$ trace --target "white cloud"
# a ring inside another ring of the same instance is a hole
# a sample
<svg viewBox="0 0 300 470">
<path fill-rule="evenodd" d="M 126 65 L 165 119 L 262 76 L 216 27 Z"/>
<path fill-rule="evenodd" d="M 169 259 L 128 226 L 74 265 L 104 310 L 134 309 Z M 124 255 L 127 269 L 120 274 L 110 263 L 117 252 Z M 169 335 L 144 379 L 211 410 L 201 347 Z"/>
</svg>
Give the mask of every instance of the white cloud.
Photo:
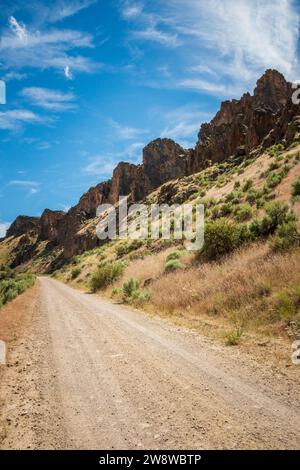
<svg viewBox="0 0 300 470">
<path fill-rule="evenodd" d="M 10 186 L 27 187 L 25 188 L 29 187 L 36 188 L 41 184 L 35 181 L 25 180 L 12 180 L 8 183 L 8 186 Z"/>
<path fill-rule="evenodd" d="M 135 3 L 125 2 L 122 7 L 121 11 L 123 18 L 128 19 L 126 20 L 134 18 L 138 16 L 142 13 L 143 8 L 141 4 L 137 3 Z"/>
<path fill-rule="evenodd" d="M 0 222 L 0 238 L 1 238 L 5 237 L 7 229 L 10 227 L 11 223 L 9 222 Z"/>
<path fill-rule="evenodd" d="M 123 125 L 112 119 L 110 119 L 109 122 L 110 125 L 113 129 L 118 137 L 119 138 L 125 140 L 130 140 L 138 138 L 139 136 L 147 133 L 148 131 L 144 129 L 140 129 L 126 126 L 127 125 Z"/>
<path fill-rule="evenodd" d="M 4 76 L 3 74 L 2 79 L 3 80 L 6 82 L 14 80 L 21 80 L 27 77 L 27 74 L 23 73 L 16 72 L 12 71 L 9 72 L 7 72 Z"/>
<path fill-rule="evenodd" d="M 40 187 L 40 183 L 36 182 L 37 181 L 23 180 L 11 180 L 8 184 L 8 186 L 13 187 L 19 188 L 27 191 L 28 196 L 37 194 L 39 191 Z"/>
<path fill-rule="evenodd" d="M 48 21 L 53 22 L 60 21 L 71 16 L 73 16 L 82 10 L 85 9 L 94 4 L 97 3 L 97 0 L 72 0 L 74 1 L 68 0 L 69 1 L 60 0 L 54 5 L 48 8 L 47 13 L 48 13 L 47 17 Z"/>
<path fill-rule="evenodd" d="M 90 159 L 90 161 L 83 169 L 85 173 L 99 177 L 105 177 L 111 174 L 116 166 L 116 162 L 114 160 L 112 156 L 102 155 L 96 155 Z"/>
<path fill-rule="evenodd" d="M 61 111 L 70 110 L 76 108 L 76 104 L 74 103 L 75 97 L 73 93 L 65 93 L 58 90 L 51 89 L 39 87 L 29 87 L 23 89 L 20 94 L 23 97 L 30 101 L 33 105 L 41 107 L 48 110 L 55 111 Z"/>
<path fill-rule="evenodd" d="M 75 55 L 72 51 L 79 48 L 94 48 L 92 35 L 85 32 L 69 29 L 48 28 L 43 24 L 41 29 L 28 28 L 14 17 L 10 17 L 9 24 L 9 28 L 5 28 L 0 40 L 0 50 L 1 60 L 4 66 L 18 70 L 24 68 L 49 69 L 50 68 L 60 71 L 68 66 L 72 66 L 72 69 L 81 72 L 91 72 L 96 70 L 102 65 L 95 62 L 90 58 L 83 55 Z"/>
<path fill-rule="evenodd" d="M 0 129 L 11 130 L 17 130 L 21 128 L 23 124 L 30 123 L 41 123 L 45 122 L 45 119 L 33 112 L 29 110 L 21 109 L 14 109 L 16 110 L 11 110 L 3 112 L 0 112 Z"/>
<path fill-rule="evenodd" d="M 132 31 L 133 37 L 140 40 L 146 40 L 162 44 L 166 46 L 175 47 L 180 46 L 181 42 L 177 34 L 173 34 L 160 30 L 155 27 L 149 27 L 143 30 Z"/>
<path fill-rule="evenodd" d="M 64 73 L 65 77 L 69 80 L 73 80 L 73 76 L 69 65 L 66 65 L 64 68 Z"/>
<path fill-rule="evenodd" d="M 28 37 L 26 29 L 26 26 L 20 22 L 19 22 L 12 16 L 10 16 L 9 19 L 9 23 L 10 27 L 13 32 L 21 42 L 27 42 Z"/>
<path fill-rule="evenodd" d="M 117 152 L 97 155 L 93 156 L 88 159 L 88 164 L 83 168 L 83 172 L 93 176 L 101 178 L 108 177 L 112 174 L 115 168 L 120 161 L 130 161 L 136 163 L 140 160 L 141 152 L 142 148 L 146 145 L 142 142 L 135 142 L 122 150 Z"/>
<path fill-rule="evenodd" d="M 208 121 L 212 118 L 212 114 L 203 111 L 195 105 L 187 105 L 171 110 L 173 111 L 166 112 L 160 111 L 159 114 L 163 116 L 163 119 L 166 124 L 161 133 L 160 137 L 164 138 L 165 137 L 173 139 L 185 147 L 192 147 L 195 143 L 196 137 L 199 131 L 201 123 Z"/>
<path fill-rule="evenodd" d="M 267 68 L 276 68 L 290 80 L 295 80 L 299 75 L 300 70 L 297 50 L 299 37 L 299 8 L 294 0 L 218 0 L 156 0 L 152 2 L 144 2 L 142 10 L 139 2 L 123 2 L 122 16 L 129 22 L 130 28 L 129 36 L 145 41 L 155 41 L 166 46 L 174 45 L 173 68 L 169 77 L 160 76 L 156 79 L 153 74 L 147 85 L 165 88 L 181 88 L 221 96 L 237 96 L 246 89 L 251 90 L 257 80 Z M 133 13 L 138 10 L 138 5 L 140 9 L 138 15 Z"/>
</svg>

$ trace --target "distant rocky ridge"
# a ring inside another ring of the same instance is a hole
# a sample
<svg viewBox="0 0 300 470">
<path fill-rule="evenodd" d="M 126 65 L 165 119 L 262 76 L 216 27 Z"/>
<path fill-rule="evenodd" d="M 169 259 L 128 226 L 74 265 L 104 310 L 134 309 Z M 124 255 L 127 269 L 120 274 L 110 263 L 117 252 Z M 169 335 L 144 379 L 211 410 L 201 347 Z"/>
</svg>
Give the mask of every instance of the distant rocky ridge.
<svg viewBox="0 0 300 470">
<path fill-rule="evenodd" d="M 78 204 L 66 212 L 45 210 L 40 218 L 19 216 L 7 231 L 7 237 L 16 237 L 30 232 L 40 240 L 48 240 L 52 245 L 62 247 L 65 259 L 94 247 L 98 244 L 96 234 L 82 233 L 81 226 L 95 216 L 98 205 L 102 203 L 116 204 L 120 196 L 127 195 L 134 202 L 143 200 L 149 193 L 168 181 L 198 172 L 216 162 L 224 161 L 230 157 L 247 157 L 257 148 L 263 149 L 280 141 L 286 142 L 287 145 L 300 136 L 300 107 L 291 103 L 292 87 L 277 70 L 267 70 L 259 80 L 252 96 L 248 93 L 244 94 L 240 100 L 225 101 L 221 105 L 220 110 L 209 124 L 202 124 L 195 149 L 185 149 L 171 139 L 157 139 L 151 142 L 144 148 L 142 164 L 138 165 L 122 162 L 117 165 L 110 180 L 101 183 L 90 189 L 81 198 Z"/>
</svg>

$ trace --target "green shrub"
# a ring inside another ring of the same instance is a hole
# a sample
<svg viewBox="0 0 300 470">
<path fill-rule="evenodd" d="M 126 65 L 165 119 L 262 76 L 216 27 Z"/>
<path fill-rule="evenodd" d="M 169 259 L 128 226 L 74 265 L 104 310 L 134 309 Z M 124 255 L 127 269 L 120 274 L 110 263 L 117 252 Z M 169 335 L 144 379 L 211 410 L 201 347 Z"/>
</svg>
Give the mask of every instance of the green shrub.
<svg viewBox="0 0 300 470">
<path fill-rule="evenodd" d="M 74 268 L 71 272 L 71 279 L 75 279 L 79 276 L 81 272 L 81 268 L 77 267 L 78 268 Z"/>
<path fill-rule="evenodd" d="M 229 346 L 235 346 L 239 344 L 241 340 L 244 333 L 242 328 L 240 327 L 233 330 L 231 331 L 226 334 L 226 345 Z"/>
<path fill-rule="evenodd" d="M 268 171 L 273 171 L 280 168 L 280 163 L 277 161 L 272 162 L 269 166 L 269 167 Z"/>
<path fill-rule="evenodd" d="M 123 301 L 129 303 L 139 304 L 140 305 L 149 301 L 151 296 L 151 292 L 149 290 L 145 289 L 140 289 L 140 283 L 138 280 L 131 278 L 126 282 L 124 283 L 122 288 L 123 296 Z"/>
<path fill-rule="evenodd" d="M 273 250 L 278 251 L 283 251 L 288 249 L 294 246 L 299 245 L 299 241 L 300 239 L 295 221 L 292 220 L 290 221 L 278 226 L 276 230 L 275 235 L 271 240 L 270 244 Z"/>
<path fill-rule="evenodd" d="M 206 224 L 205 233 L 205 238 L 203 252 L 208 258 L 212 260 L 231 252 L 243 243 L 250 237 L 250 233 L 247 227 L 242 224 L 236 224 L 230 220 L 225 218 L 221 218 L 215 221 L 212 221 Z"/>
<path fill-rule="evenodd" d="M 140 285 L 140 281 L 139 281 L 136 279 L 131 278 L 126 282 L 123 285 L 123 293 L 125 298 L 131 298 L 134 292 L 139 289 Z"/>
<path fill-rule="evenodd" d="M 123 256 L 128 254 L 133 251 L 136 250 L 142 246 L 144 242 L 142 239 L 135 239 L 130 243 L 126 242 L 122 243 L 116 247 L 116 253 L 119 258 Z"/>
<path fill-rule="evenodd" d="M 273 189 L 274 188 L 280 184 L 282 180 L 282 175 L 279 173 L 271 173 L 268 175 L 267 182 L 268 187 Z"/>
<path fill-rule="evenodd" d="M 240 206 L 236 207 L 236 209 L 234 211 L 234 215 L 237 221 L 239 222 L 243 222 L 248 220 L 252 218 L 253 212 L 252 207 L 249 205 L 251 204 L 241 204 Z"/>
<path fill-rule="evenodd" d="M 165 265 L 165 271 L 167 272 L 171 272 L 173 271 L 185 269 L 185 265 L 182 263 L 177 259 L 172 259 L 168 261 L 167 261 Z"/>
<path fill-rule="evenodd" d="M 121 277 L 125 269 L 126 265 L 120 262 L 118 263 L 108 263 L 100 264 L 97 270 L 92 276 L 90 283 L 90 287 L 92 292 L 96 292 L 102 290 L 106 288 L 110 285 L 116 280 Z"/>
<path fill-rule="evenodd" d="M 289 296 L 287 292 L 281 291 L 279 292 L 278 292 L 276 296 L 277 306 L 277 310 L 279 314 L 280 318 L 284 319 L 285 320 L 290 320 L 294 317 L 297 312 L 297 308 L 291 297 Z"/>
<path fill-rule="evenodd" d="M 292 189 L 292 196 L 295 197 L 300 195 L 300 177 L 298 177 L 293 184 Z"/>
<path fill-rule="evenodd" d="M 166 259 L 166 262 L 173 260 L 175 260 L 180 259 L 180 258 L 182 255 L 183 254 L 182 251 L 177 250 L 173 252 L 168 255 Z"/>
<path fill-rule="evenodd" d="M 276 202 L 266 204 L 266 216 L 261 220 L 256 219 L 250 226 L 250 231 L 254 237 L 266 237 L 275 233 L 278 227 L 292 221 L 295 221 L 295 216 L 290 210 L 288 205 L 284 203 L 276 201 Z"/>
<path fill-rule="evenodd" d="M 252 188 L 247 195 L 246 199 L 248 203 L 252 204 L 251 205 L 255 204 L 258 199 L 262 197 L 262 192 L 256 189 Z"/>
<path fill-rule="evenodd" d="M 243 189 L 242 187 L 243 192 L 246 192 L 253 187 L 253 180 L 249 179 L 244 183 Z"/>
<path fill-rule="evenodd" d="M 36 277 L 32 274 L 16 274 L 10 270 L 5 271 L 9 273 L 10 277 L 0 281 L 0 298 L 1 304 L 5 304 L 10 301 L 14 299 L 19 295 L 23 293 L 27 289 L 33 286 L 35 282 Z"/>
</svg>

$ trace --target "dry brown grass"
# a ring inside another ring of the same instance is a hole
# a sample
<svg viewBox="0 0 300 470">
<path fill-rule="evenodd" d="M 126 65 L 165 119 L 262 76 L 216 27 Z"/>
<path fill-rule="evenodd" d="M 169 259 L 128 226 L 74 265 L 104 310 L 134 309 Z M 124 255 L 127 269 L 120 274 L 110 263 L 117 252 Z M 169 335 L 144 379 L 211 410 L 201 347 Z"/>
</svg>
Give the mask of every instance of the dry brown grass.
<svg viewBox="0 0 300 470">
<path fill-rule="evenodd" d="M 223 318 L 234 324 L 253 331 L 258 331 L 269 334 L 282 334 L 287 323 L 278 315 L 275 298 L 277 293 L 293 287 L 300 284 L 300 251 L 296 250 L 285 254 L 271 254 L 266 244 L 257 244 L 237 252 L 220 263 L 205 264 L 183 271 L 179 271 L 165 275 L 154 281 L 151 287 L 152 294 L 151 303 L 154 309 L 168 315 L 179 314 L 192 319 L 195 324 L 199 318 L 200 323 L 206 317 L 210 317 L 214 320 Z"/>
</svg>

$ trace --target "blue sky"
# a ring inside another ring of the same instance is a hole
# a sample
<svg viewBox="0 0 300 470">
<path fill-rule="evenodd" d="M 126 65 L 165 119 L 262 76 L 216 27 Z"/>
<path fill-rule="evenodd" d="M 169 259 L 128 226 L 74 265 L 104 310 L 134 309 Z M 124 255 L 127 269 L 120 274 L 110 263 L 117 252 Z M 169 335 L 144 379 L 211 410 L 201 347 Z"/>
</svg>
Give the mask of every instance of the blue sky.
<svg viewBox="0 0 300 470">
<path fill-rule="evenodd" d="M 113 167 L 120 161 L 141 162 L 142 147 L 155 137 L 170 137 L 186 147 L 194 146 L 202 122 L 209 121 L 218 109 L 221 100 L 238 97 L 246 90 L 252 91 L 257 79 L 269 67 L 277 68 L 291 80 L 299 80 L 299 3 L 291 0 L 120 0 L 60 0 L 48 1 L 1 0 L 0 19 L 0 78 L 6 82 L 8 103 L 0 105 L 0 237 L 4 232 L 6 227 L 19 214 L 40 215 L 44 208 L 66 209 L 75 204 L 80 196 L 91 186 L 111 176 Z"/>
</svg>

